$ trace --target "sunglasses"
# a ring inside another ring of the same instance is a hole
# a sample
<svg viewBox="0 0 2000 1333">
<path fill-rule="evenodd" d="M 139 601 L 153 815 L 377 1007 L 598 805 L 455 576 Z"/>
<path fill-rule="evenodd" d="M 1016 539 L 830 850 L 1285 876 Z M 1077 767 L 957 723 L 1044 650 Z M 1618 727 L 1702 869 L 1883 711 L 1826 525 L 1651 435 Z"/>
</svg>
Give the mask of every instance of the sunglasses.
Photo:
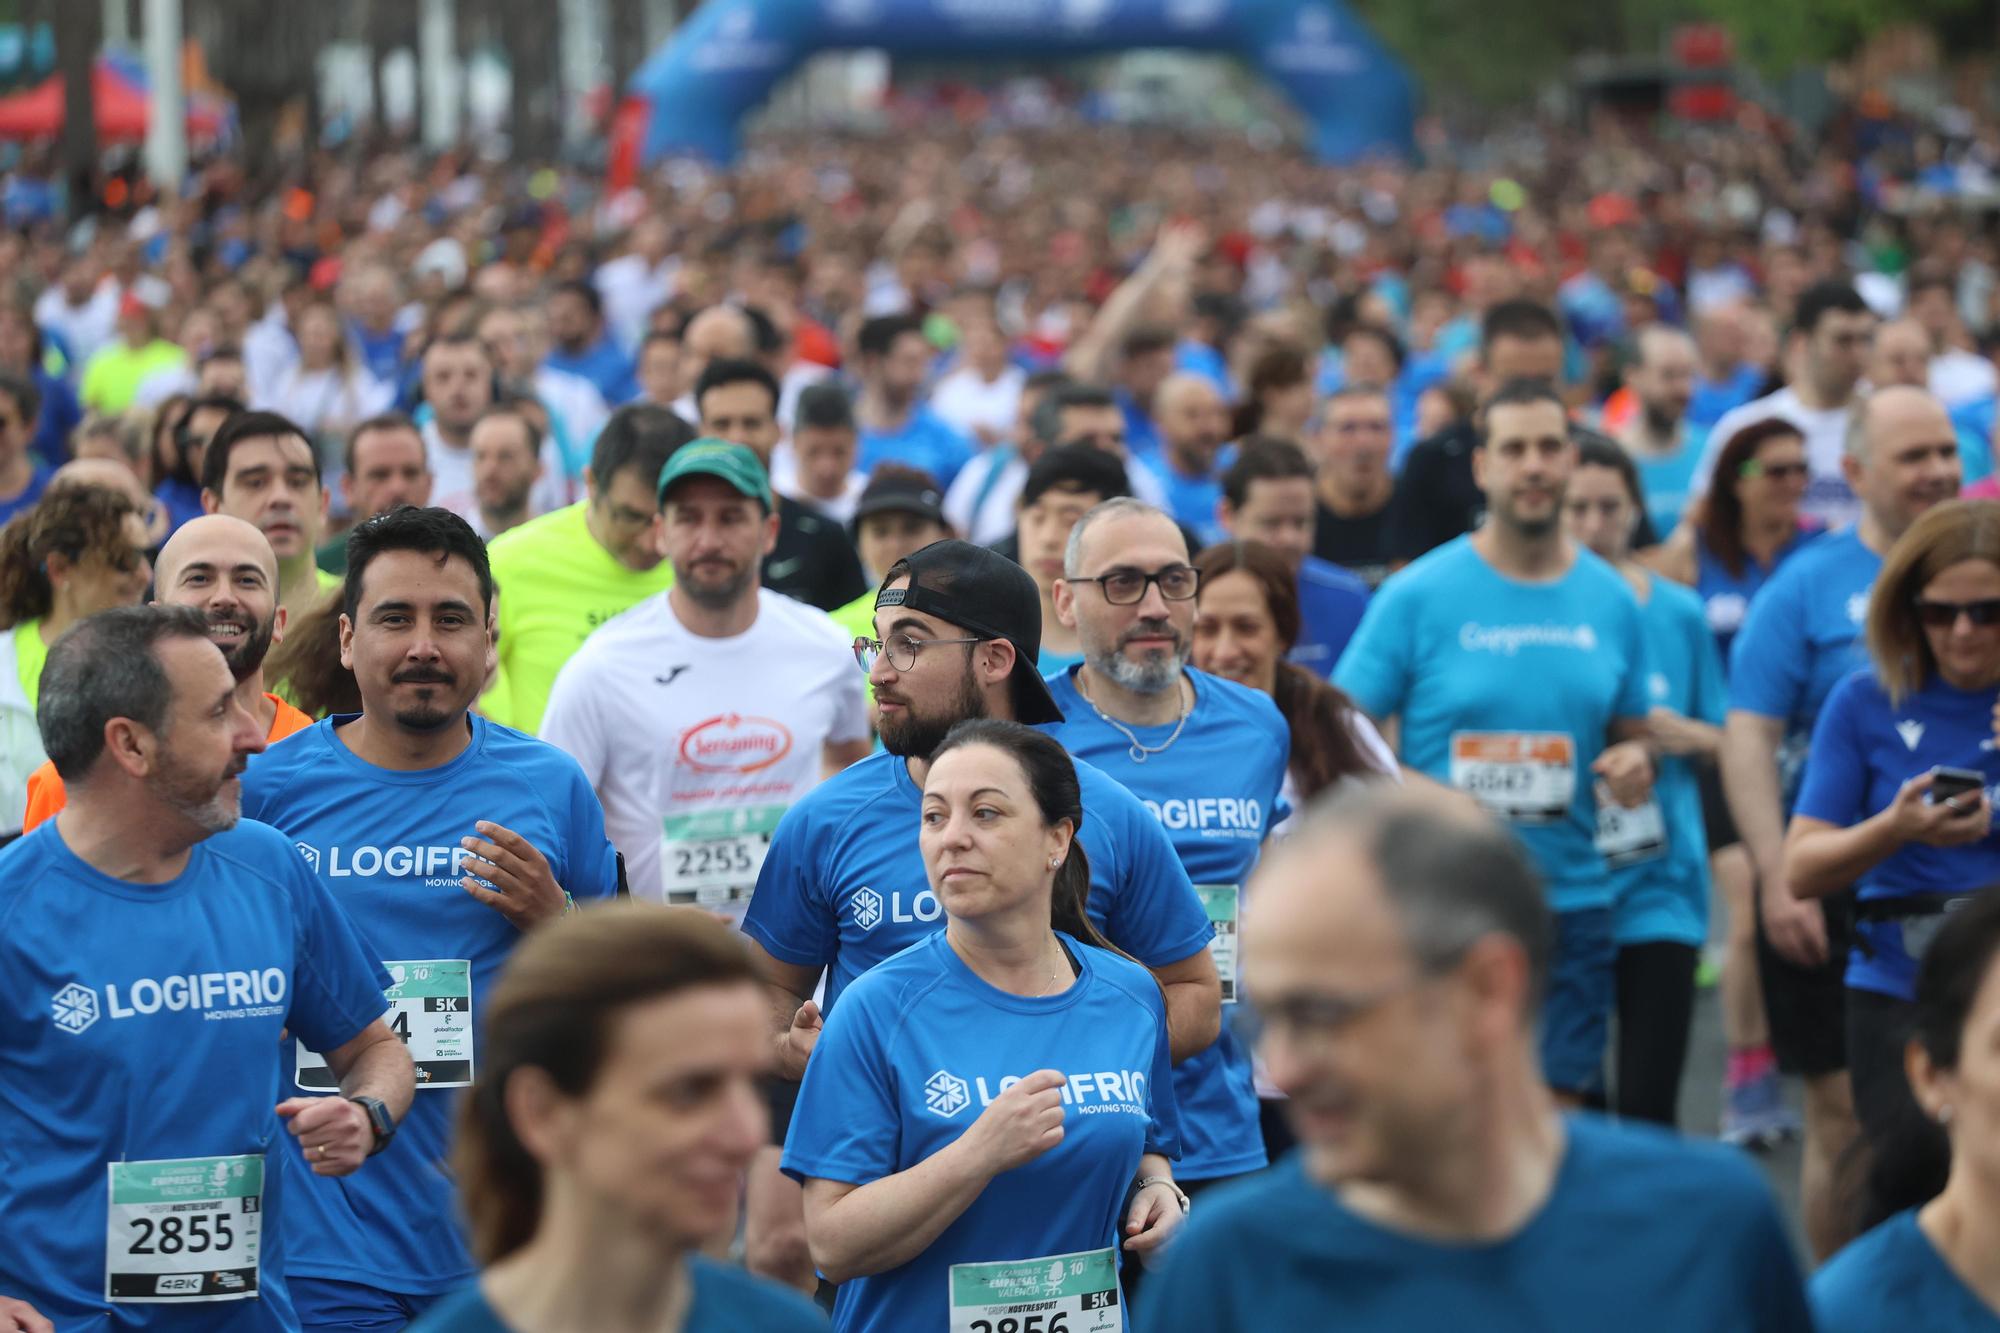
<svg viewBox="0 0 2000 1333">
<path fill-rule="evenodd" d="M 1738 475 L 1745 480 L 1765 477 L 1778 481 L 1806 477 L 1809 473 L 1809 465 L 1805 462 L 1766 464 L 1754 459 L 1741 464 Z"/>
<path fill-rule="evenodd" d="M 1914 604 L 1919 621 L 1928 628 L 1947 629 L 1955 626 L 1960 615 L 1964 615 L 1974 627 L 1989 627 L 2000 623 L 2000 599 L 1984 599 L 1965 603 L 1917 599 Z"/>
</svg>

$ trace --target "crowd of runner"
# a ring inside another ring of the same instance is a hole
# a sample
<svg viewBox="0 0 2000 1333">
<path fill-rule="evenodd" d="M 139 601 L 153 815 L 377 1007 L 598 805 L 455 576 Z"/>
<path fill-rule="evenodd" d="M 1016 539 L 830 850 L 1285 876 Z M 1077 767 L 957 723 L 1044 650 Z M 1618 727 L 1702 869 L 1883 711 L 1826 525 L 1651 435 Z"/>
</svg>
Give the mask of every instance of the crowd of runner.
<svg viewBox="0 0 2000 1333">
<path fill-rule="evenodd" d="M 1456 165 L 1328 170 L 1280 148 L 1100 126 L 761 141 L 728 173 L 675 162 L 625 188 L 463 156 L 329 159 L 264 192 L 219 160 L 187 192 L 62 227 L 19 177 L 0 201 L 0 1156 L 0 1330 L 807 1330 L 1045 1333 L 1260 1328 L 2000 1329 L 2000 896 L 2000 474 L 1999 129 L 1853 109 L 1811 140 L 1762 119 L 1670 137 L 1525 127 L 1435 155 Z M 1753 1155 L 1800 1138 L 1799 1217 L 1783 1216 Z M 1725 1068 L 1687 1068 L 1698 991 L 1715 986 Z M 1720 1076 L 1720 1123 L 1680 1123 L 1688 1081 Z"/>
</svg>

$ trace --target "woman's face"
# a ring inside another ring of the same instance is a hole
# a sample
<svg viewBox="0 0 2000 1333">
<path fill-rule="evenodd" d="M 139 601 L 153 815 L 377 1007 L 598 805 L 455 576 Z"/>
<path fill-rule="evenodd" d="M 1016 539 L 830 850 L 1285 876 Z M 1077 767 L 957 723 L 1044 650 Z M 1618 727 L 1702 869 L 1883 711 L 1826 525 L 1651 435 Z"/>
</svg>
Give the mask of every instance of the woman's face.
<svg viewBox="0 0 2000 1333">
<path fill-rule="evenodd" d="M 121 549 L 114 551 L 91 551 L 68 570 L 63 584 L 75 601 L 77 615 L 86 616 L 117 607 L 136 606 L 141 602 L 151 579 L 151 566 L 146 554 L 148 538 L 145 520 L 139 514 L 127 514 L 123 522 Z"/>
<path fill-rule="evenodd" d="M 1270 694 L 1274 690 L 1278 663 L 1284 651 L 1274 617 L 1257 579 L 1243 570 L 1231 570 L 1201 584 L 1192 639 L 1192 663 L 1196 668 Z"/>
<path fill-rule="evenodd" d="M 946 752 L 928 771 L 921 809 L 920 847 L 931 887 L 948 916 L 970 920 L 1012 910 L 1037 899 L 1046 904 L 1054 871 L 1049 862 L 1067 856 L 1071 830 L 1066 822 L 1051 827 L 1045 823 L 1020 764 L 1010 755 L 989 745 L 966 745 Z"/>
<path fill-rule="evenodd" d="M 1949 683 L 1962 688 L 1981 688 L 2000 676 L 2000 618 L 1977 624 L 1973 616 L 2000 612 L 2000 568 L 1985 559 L 1967 559 L 1948 566 L 1921 588 L 1918 597 L 1918 619 L 1941 676 Z"/>
<path fill-rule="evenodd" d="M 336 316 L 327 307 L 315 305 L 302 312 L 299 322 L 298 339 L 302 358 L 310 365 L 323 367 L 332 364 L 337 355 L 341 332 Z"/>
<path fill-rule="evenodd" d="M 1944 1120 L 1952 1148 L 1955 1171 L 1962 1165 L 1988 1181 L 2000 1172 L 2000 965 L 1990 961 L 1962 1028 L 1957 1065 L 1951 1069 L 1937 1069 L 1914 1041 L 1905 1062 L 1912 1089 L 1920 1105 L 1934 1120 Z"/>
<path fill-rule="evenodd" d="M 1613 468 L 1580 463 L 1572 472 L 1562 506 L 1566 535 L 1607 561 L 1618 564 L 1628 557 L 1637 512 L 1620 472 Z"/>
<path fill-rule="evenodd" d="M 1785 435 L 1766 440 L 1757 449 L 1738 479 L 1738 493 L 1745 515 L 1795 522 L 1809 482 L 1809 472 L 1803 438 Z"/>
<path fill-rule="evenodd" d="M 768 1007 L 756 987 L 747 983 L 702 985 L 630 1006 L 614 1020 L 603 1065 L 592 1087 L 580 1099 L 557 1097 L 534 1141 L 552 1181 L 559 1176 L 631 1225 L 677 1246 L 696 1246 L 732 1223 L 744 1172 L 768 1136 L 768 1116 L 756 1083 L 769 1061 Z"/>
</svg>

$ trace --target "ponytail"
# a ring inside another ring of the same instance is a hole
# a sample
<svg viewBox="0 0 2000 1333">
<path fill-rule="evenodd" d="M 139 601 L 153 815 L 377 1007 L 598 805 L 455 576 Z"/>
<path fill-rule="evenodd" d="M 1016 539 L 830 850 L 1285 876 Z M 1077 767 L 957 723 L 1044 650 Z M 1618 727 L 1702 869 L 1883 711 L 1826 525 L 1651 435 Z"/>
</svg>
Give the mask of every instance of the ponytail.
<svg viewBox="0 0 2000 1333">
<path fill-rule="evenodd" d="M 1087 907 L 1091 887 L 1088 855 L 1080 839 L 1073 835 L 1067 855 L 1055 875 L 1051 900 L 1051 924 L 1053 928 L 1096 948 L 1113 949 L 1088 916 Z"/>
</svg>

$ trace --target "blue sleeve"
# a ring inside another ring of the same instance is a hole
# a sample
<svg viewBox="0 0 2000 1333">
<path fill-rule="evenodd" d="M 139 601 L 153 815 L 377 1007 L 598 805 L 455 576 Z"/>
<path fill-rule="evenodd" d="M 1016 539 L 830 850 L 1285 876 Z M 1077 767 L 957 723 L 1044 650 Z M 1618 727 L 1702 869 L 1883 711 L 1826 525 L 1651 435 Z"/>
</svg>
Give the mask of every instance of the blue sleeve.
<svg viewBox="0 0 2000 1333">
<path fill-rule="evenodd" d="M 1863 808 L 1870 779 L 1859 706 L 1867 673 L 1858 673 L 1834 687 L 1821 711 L 1813 731 L 1803 780 L 1793 813 L 1845 827 L 1868 812 Z"/>
<path fill-rule="evenodd" d="M 1160 1154 L 1177 1161 L 1182 1153 L 1181 1125 L 1170 1046 L 1169 1024 L 1163 995 L 1156 986 L 1150 986 L 1144 994 L 1156 1027 L 1155 1049 L 1149 1074 L 1149 1105 L 1151 1113 L 1144 1151 Z"/>
<path fill-rule="evenodd" d="M 1409 607 L 1412 599 L 1394 577 L 1369 601 L 1353 637 L 1341 655 L 1331 678 L 1334 684 L 1349 694 L 1363 711 L 1378 722 L 1399 715 L 1405 704 L 1412 675 L 1413 629 Z"/>
<path fill-rule="evenodd" d="M 603 810 L 599 799 L 579 769 L 571 762 L 569 776 L 570 802 L 566 854 L 570 862 L 567 877 L 560 882 L 575 900 L 615 898 L 618 892 L 618 855 L 605 830 Z"/>
<path fill-rule="evenodd" d="M 1697 605 L 1685 626 L 1692 642 L 1692 688 L 1690 694 L 1690 718 L 1719 726 L 1724 723 L 1727 704 L 1727 693 L 1720 653 L 1713 635 Z"/>
<path fill-rule="evenodd" d="M 1120 876 L 1109 895 L 1092 891 L 1089 915 L 1108 940 L 1149 968 L 1160 968 L 1183 961 L 1207 947 L 1214 930 L 1167 833 L 1138 800 L 1113 782 L 1106 782 L 1125 798 L 1114 806 L 1103 800 L 1092 801 L 1091 812 L 1098 820 L 1085 819 L 1086 834 L 1096 821 L 1100 836 L 1085 840 L 1086 852 L 1109 843 L 1122 856 Z M 1115 812 L 1117 818 L 1107 826 L 1102 817 Z"/>
<path fill-rule="evenodd" d="M 837 923 L 818 892 L 814 850 L 819 840 L 809 822 L 810 799 L 794 806 L 783 815 L 769 845 L 741 929 L 777 960 L 795 965 L 824 967 L 832 963 L 838 951 Z"/>
<path fill-rule="evenodd" d="M 328 1053 L 349 1042 L 388 1011 L 385 993 L 393 981 L 380 962 L 380 952 L 370 946 L 315 874 L 287 847 L 281 874 L 292 893 L 295 909 L 295 966 L 285 1027 L 310 1050 Z"/>
<path fill-rule="evenodd" d="M 895 1013 L 876 1013 L 875 994 L 865 991 L 858 998 L 853 991 L 828 1019 L 807 1065 L 782 1153 L 781 1171 L 799 1181 L 814 1177 L 863 1185 L 893 1174 L 900 1156 L 900 1114 L 896 1074 L 885 1049 L 899 1028 Z"/>
<path fill-rule="evenodd" d="M 1753 599 L 1746 621 L 1731 647 L 1728 707 L 1788 722 L 1807 688 L 1810 663 L 1805 647 L 1802 600 L 1790 594 L 1795 581 L 1779 577 Z M 1783 572 L 1796 571 L 1796 563 Z"/>
</svg>

